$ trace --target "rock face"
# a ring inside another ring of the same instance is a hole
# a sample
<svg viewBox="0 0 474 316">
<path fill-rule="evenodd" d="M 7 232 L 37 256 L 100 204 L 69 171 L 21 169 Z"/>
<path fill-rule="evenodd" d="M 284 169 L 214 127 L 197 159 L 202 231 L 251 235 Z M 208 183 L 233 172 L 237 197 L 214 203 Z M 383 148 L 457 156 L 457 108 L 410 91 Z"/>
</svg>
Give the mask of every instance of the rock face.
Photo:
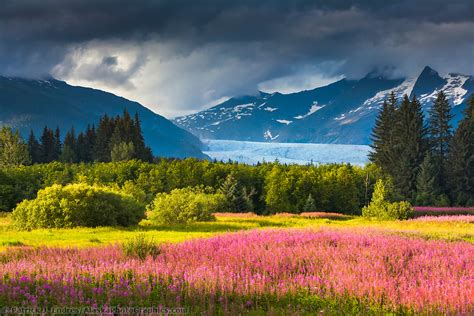
<svg viewBox="0 0 474 316">
<path fill-rule="evenodd" d="M 197 137 L 178 127 L 170 121 L 146 108 L 140 104 L 104 91 L 69 85 L 65 82 L 53 79 L 39 80 L 0 77 L 0 125 L 9 125 L 20 130 L 23 137 L 27 137 L 31 129 L 39 136 L 45 125 L 54 128 L 58 127 L 64 132 L 74 126 L 77 131 L 83 130 L 89 124 L 96 124 L 101 116 L 105 114 L 112 116 L 122 114 L 126 108 L 132 115 L 137 111 L 141 121 L 143 134 L 147 145 L 151 147 L 155 156 L 184 158 L 182 157 L 191 157 L 206 158 L 201 150 L 203 145 Z"/>
<path fill-rule="evenodd" d="M 343 79 L 329 85 L 311 90 L 288 94 L 273 93 L 269 94 L 262 92 L 255 96 L 247 96 L 232 98 L 225 102 L 209 109 L 198 113 L 176 118 L 175 123 L 203 139 L 220 139 L 250 141 L 321 143 L 360 144 L 370 144 L 370 134 L 379 108 L 386 97 L 393 91 L 399 99 L 405 94 L 411 96 L 416 95 L 422 103 L 425 112 L 429 110 L 439 90 L 444 90 L 453 108 L 453 125 L 456 126 L 469 97 L 474 91 L 474 77 L 454 73 L 443 77 L 430 67 L 425 67 L 418 77 L 412 78 L 390 79 L 372 72 L 360 80 L 351 80 Z"/>
</svg>

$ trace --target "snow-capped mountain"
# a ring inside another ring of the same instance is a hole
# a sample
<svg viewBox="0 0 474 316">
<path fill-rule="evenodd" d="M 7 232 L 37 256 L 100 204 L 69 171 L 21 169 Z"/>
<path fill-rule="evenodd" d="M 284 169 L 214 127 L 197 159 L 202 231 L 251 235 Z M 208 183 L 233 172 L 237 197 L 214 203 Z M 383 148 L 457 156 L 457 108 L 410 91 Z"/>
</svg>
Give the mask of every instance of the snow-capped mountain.
<svg viewBox="0 0 474 316">
<path fill-rule="evenodd" d="M 470 95 L 474 93 L 474 77 L 460 74 L 448 74 L 445 78 L 430 67 L 425 67 L 418 77 L 412 78 L 390 79 L 373 72 L 359 80 L 343 79 L 329 85 L 311 90 L 288 94 L 275 93 L 271 94 L 261 92 L 257 95 L 232 98 L 207 110 L 174 119 L 175 123 L 203 139 L 219 139 L 253 141 L 356 144 L 370 144 L 370 133 L 380 106 L 390 93 L 394 92 L 399 99 L 406 94 L 410 96 L 416 95 L 427 112 L 440 89 L 444 91 L 453 107 L 453 124 L 456 125 Z"/>
</svg>

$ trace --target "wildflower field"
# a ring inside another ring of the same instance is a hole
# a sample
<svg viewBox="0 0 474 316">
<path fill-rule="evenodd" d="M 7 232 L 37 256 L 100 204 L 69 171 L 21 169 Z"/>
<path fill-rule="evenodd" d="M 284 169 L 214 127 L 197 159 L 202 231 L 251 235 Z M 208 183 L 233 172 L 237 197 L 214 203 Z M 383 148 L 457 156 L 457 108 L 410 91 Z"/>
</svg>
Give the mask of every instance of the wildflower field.
<svg viewBox="0 0 474 316">
<path fill-rule="evenodd" d="M 406 221 L 369 221 L 359 217 L 325 218 L 319 214 L 300 216 L 288 214 L 272 216 L 217 214 L 217 222 L 191 224 L 184 226 L 153 226 L 145 222 L 133 228 L 78 228 L 66 230 L 37 230 L 22 232 L 11 229 L 9 216 L 1 217 L 0 288 L 0 306 L 27 306 L 41 310 L 60 306 L 97 308 L 105 314 L 112 314 L 113 307 L 135 307 L 176 308 L 183 313 L 212 315 L 216 314 L 297 315 L 321 313 L 326 314 L 376 314 L 385 313 L 408 314 L 470 314 L 474 312 L 474 233 L 472 216 L 422 217 Z M 149 248 L 140 256 L 136 251 L 126 252 L 124 245 L 140 236 L 146 240 Z"/>
</svg>

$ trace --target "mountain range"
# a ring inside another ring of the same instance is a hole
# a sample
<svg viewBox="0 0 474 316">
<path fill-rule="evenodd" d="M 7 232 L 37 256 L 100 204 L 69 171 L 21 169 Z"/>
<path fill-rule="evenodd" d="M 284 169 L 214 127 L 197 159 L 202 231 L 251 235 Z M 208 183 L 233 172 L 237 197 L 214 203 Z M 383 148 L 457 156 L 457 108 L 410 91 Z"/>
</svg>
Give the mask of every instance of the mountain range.
<svg viewBox="0 0 474 316">
<path fill-rule="evenodd" d="M 100 117 L 105 114 L 112 116 L 122 114 L 125 109 L 133 115 L 138 112 L 145 141 L 151 148 L 155 156 L 180 158 L 187 157 L 208 158 L 202 151 L 203 145 L 197 137 L 178 127 L 170 121 L 146 108 L 140 104 L 104 91 L 82 87 L 72 86 L 63 81 L 50 78 L 42 80 L 34 80 L 19 78 L 0 77 L 0 125 L 8 125 L 19 130 L 23 137 L 28 137 L 29 131 L 33 130 L 38 138 L 46 124 L 50 128 L 59 127 L 64 137 L 66 131 L 74 127 L 78 131 L 84 130 L 88 124 L 97 124 Z"/>
<path fill-rule="evenodd" d="M 474 77 L 455 73 L 442 76 L 435 70 L 427 66 L 415 78 L 388 78 L 373 71 L 360 80 L 343 79 L 323 87 L 289 94 L 260 92 L 256 95 L 234 97 L 209 109 L 193 114 L 176 118 L 173 122 L 202 139 L 213 139 L 267 142 L 326 143 L 353 144 L 370 144 L 370 135 L 379 107 L 392 91 L 400 99 L 406 94 L 411 97 L 416 94 L 426 115 L 439 91 L 443 90 L 452 106 L 454 127 L 461 117 L 469 96 L 474 93 Z"/>
</svg>

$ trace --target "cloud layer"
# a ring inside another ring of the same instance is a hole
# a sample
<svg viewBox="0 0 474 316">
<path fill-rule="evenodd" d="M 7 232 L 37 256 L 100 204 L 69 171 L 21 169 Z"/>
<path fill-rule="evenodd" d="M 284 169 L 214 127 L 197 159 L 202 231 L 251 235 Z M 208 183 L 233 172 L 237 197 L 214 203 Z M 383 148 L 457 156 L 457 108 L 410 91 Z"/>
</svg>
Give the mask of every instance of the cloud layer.
<svg viewBox="0 0 474 316">
<path fill-rule="evenodd" d="M 442 0 L 344 1 L 340 0 L 324 1 L 279 1 L 275 0 L 245 1 L 204 0 L 200 1 L 114 0 L 42 0 L 5 0 L 0 11 L 0 75 L 37 77 L 49 74 L 73 83 L 101 88 L 139 101 L 157 112 L 169 116 L 184 114 L 201 109 L 226 97 L 246 93 L 255 93 L 257 89 L 291 91 L 310 88 L 327 83 L 343 76 L 359 78 L 375 68 L 390 69 L 389 75 L 396 77 L 416 74 L 426 64 L 442 72 L 474 73 L 474 2 L 470 0 Z"/>
</svg>

